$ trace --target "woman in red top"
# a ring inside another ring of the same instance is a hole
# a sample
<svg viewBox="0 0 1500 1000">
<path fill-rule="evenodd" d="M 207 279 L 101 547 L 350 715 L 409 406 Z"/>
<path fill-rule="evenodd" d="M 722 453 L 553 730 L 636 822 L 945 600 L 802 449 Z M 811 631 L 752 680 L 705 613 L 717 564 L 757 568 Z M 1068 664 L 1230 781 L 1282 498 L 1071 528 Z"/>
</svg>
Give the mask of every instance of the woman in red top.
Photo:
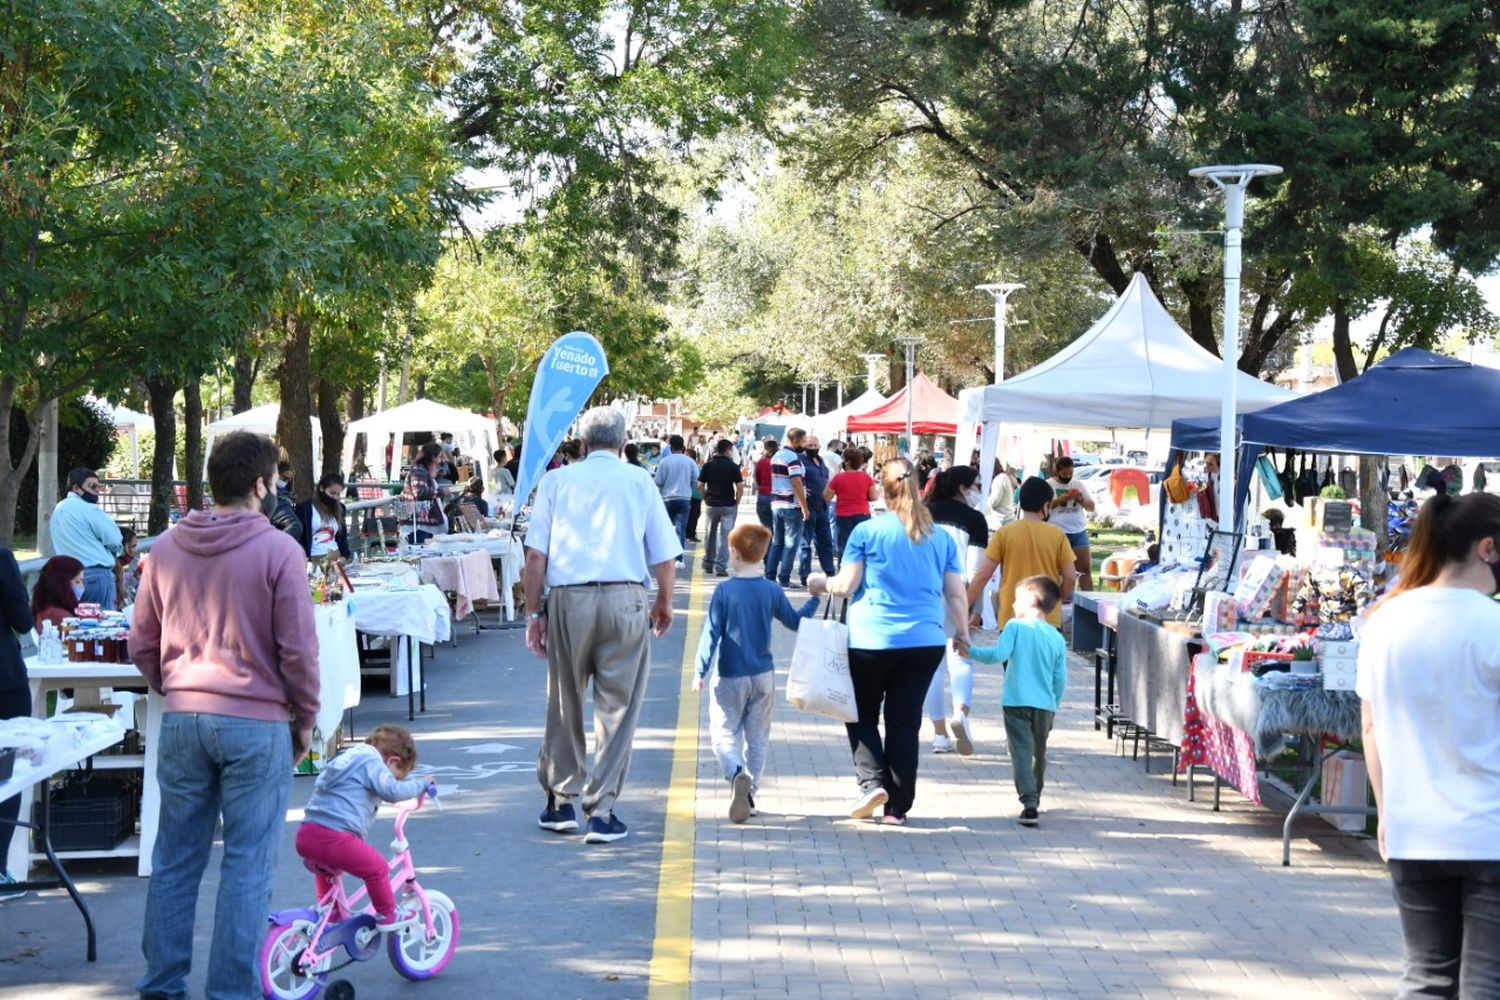
<svg viewBox="0 0 1500 1000">
<path fill-rule="evenodd" d="M 850 445 L 843 454 L 843 469 L 832 478 L 824 492 L 824 500 L 835 502 L 836 545 L 840 560 L 850 535 L 857 525 L 871 517 L 870 503 L 877 498 L 877 483 L 862 469 L 868 455 L 861 447 Z"/>
<path fill-rule="evenodd" d="M 72 557 L 59 555 L 51 558 L 44 564 L 32 594 L 31 604 L 35 628 L 39 634 L 45 621 L 51 621 L 58 627 L 64 618 L 72 617 L 82 595 L 84 567 L 80 561 Z"/>
</svg>

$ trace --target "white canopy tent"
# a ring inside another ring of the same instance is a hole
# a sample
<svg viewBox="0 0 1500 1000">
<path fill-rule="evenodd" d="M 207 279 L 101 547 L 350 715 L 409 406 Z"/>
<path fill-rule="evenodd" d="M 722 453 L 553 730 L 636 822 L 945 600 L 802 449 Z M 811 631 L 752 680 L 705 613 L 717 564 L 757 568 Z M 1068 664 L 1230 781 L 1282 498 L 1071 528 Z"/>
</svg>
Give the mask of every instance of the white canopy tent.
<svg viewBox="0 0 1500 1000">
<path fill-rule="evenodd" d="M 132 478 L 140 479 L 140 458 L 139 435 L 142 430 L 154 430 L 155 424 L 152 416 L 132 410 L 122 406 L 114 406 L 102 401 L 91 399 L 90 401 L 109 410 L 117 433 L 128 436 L 130 444 L 132 461 Z"/>
<path fill-rule="evenodd" d="M 810 418 L 813 431 L 825 441 L 845 436 L 847 432 L 846 424 L 849 418 L 870 412 L 888 401 L 886 397 L 873 388 L 867 388 L 862 394 L 839 408 Z"/>
<path fill-rule="evenodd" d="M 395 435 L 398 447 L 392 448 L 390 466 L 383 470 L 388 476 L 388 481 L 394 481 L 401 462 L 400 440 L 403 434 L 429 432 L 435 435 L 451 431 L 461 452 L 475 459 L 479 468 L 487 468 L 491 457 L 498 446 L 494 421 L 484 416 L 426 399 L 418 399 L 350 423 L 344 445 L 344 465 L 347 469 L 352 464 L 356 434 L 368 435 L 366 456 L 381 458 L 389 436 Z"/>
<path fill-rule="evenodd" d="M 267 435 L 276 438 L 279 414 L 279 403 L 268 403 L 209 423 L 204 448 L 204 475 L 206 479 L 208 458 L 212 451 L 215 438 L 236 431 L 248 431 Z M 314 469 L 321 468 L 322 431 L 320 421 L 315 417 L 309 417 L 312 436 Z"/>
<path fill-rule="evenodd" d="M 1077 340 L 1045 362 L 999 384 L 963 390 L 959 395 L 960 440 L 973 440 L 972 430 L 965 438 L 963 424 L 982 424 L 981 473 L 987 490 L 1001 424 L 1007 425 L 1006 433 L 1029 431 L 1061 437 L 1056 429 L 1096 428 L 1135 435 L 1143 430 L 1169 428 L 1173 419 L 1217 413 L 1222 401 L 1222 360 L 1199 345 L 1176 323 L 1151 290 L 1144 276 L 1138 273 L 1108 311 Z M 1295 398 L 1295 393 L 1239 372 L 1237 411 L 1252 412 Z"/>
</svg>

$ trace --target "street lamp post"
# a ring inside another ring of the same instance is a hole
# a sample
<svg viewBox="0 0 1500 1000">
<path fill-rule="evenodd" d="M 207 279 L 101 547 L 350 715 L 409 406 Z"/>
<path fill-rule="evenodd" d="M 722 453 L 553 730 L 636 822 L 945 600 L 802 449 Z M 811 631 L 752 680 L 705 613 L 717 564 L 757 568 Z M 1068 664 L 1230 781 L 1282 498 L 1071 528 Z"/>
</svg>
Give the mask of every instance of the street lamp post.
<svg viewBox="0 0 1500 1000">
<path fill-rule="evenodd" d="M 867 368 L 866 386 L 867 390 L 876 390 L 878 379 L 878 367 L 886 361 L 886 356 L 878 353 L 863 353 L 858 356 L 865 361 Z"/>
<path fill-rule="evenodd" d="M 992 295 L 994 303 L 995 355 L 995 384 L 1004 382 L 1004 363 L 1006 328 L 1006 311 L 1008 298 L 1013 292 L 1026 288 L 1022 283 L 1007 282 L 976 285 L 975 289 Z"/>
<path fill-rule="evenodd" d="M 814 405 L 813 415 L 820 415 L 821 411 L 821 377 L 813 379 L 813 407 Z"/>
<path fill-rule="evenodd" d="M 905 388 L 905 429 L 908 457 L 915 454 L 913 434 L 913 383 L 915 371 L 915 356 L 919 345 L 925 342 L 925 338 L 917 337 L 897 337 L 896 342 L 902 345 L 905 351 L 905 373 L 906 377 Z"/>
<path fill-rule="evenodd" d="M 1265 164 L 1206 165 L 1188 171 L 1191 177 L 1208 179 L 1225 193 L 1225 224 L 1223 267 L 1224 295 L 1223 344 L 1223 383 L 1221 413 L 1220 477 L 1218 507 L 1221 530 L 1227 521 L 1232 531 L 1237 526 L 1234 506 L 1236 466 L 1237 365 L 1239 349 L 1238 323 L 1241 264 L 1241 238 L 1246 187 L 1255 177 L 1281 174 L 1283 167 Z"/>
</svg>

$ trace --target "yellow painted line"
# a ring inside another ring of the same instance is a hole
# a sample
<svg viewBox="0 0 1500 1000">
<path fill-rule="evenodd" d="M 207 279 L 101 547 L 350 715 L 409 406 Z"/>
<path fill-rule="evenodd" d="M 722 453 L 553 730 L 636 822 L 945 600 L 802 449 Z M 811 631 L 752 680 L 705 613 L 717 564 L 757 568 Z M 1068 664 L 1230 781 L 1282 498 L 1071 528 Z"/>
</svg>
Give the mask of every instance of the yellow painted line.
<svg viewBox="0 0 1500 1000">
<path fill-rule="evenodd" d="M 649 978 L 648 1000 L 687 1000 L 690 994 L 697 768 L 699 744 L 700 695 L 691 688 L 699 639 L 704 620 L 704 604 L 708 589 L 705 575 L 699 571 L 694 577 L 685 618 L 684 648 L 679 691 L 679 705 L 667 802 L 657 896 L 655 932 Z"/>
</svg>

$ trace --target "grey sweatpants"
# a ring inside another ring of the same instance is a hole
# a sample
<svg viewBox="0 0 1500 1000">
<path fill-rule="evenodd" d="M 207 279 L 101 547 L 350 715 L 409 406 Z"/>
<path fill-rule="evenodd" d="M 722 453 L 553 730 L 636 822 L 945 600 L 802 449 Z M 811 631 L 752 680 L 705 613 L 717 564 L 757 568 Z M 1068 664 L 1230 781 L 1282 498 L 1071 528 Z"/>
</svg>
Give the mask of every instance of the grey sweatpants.
<svg viewBox="0 0 1500 1000">
<path fill-rule="evenodd" d="M 758 791 L 766 760 L 774 701 L 774 673 L 770 671 L 750 676 L 722 677 L 715 670 L 710 705 L 710 732 L 713 749 L 724 771 L 725 779 L 732 779 L 736 771 L 743 767 L 752 779 L 752 792 Z"/>
<path fill-rule="evenodd" d="M 1054 712 L 1038 708 L 1008 706 L 1003 709 L 1005 728 L 1009 745 L 1015 786 L 1022 805 L 1035 808 L 1039 806 L 1040 796 L 1044 786 L 1046 746 L 1055 716 Z"/>
<path fill-rule="evenodd" d="M 585 814 L 608 816 L 623 787 L 630 763 L 632 744 L 649 673 L 649 599 L 645 588 L 637 584 L 554 588 L 547 597 L 548 674 L 545 734 L 536 769 L 541 786 L 561 802 L 580 796 Z M 591 682 L 593 687 L 595 743 L 594 772 L 586 784 L 586 748 L 583 721 L 583 694 Z"/>
</svg>

